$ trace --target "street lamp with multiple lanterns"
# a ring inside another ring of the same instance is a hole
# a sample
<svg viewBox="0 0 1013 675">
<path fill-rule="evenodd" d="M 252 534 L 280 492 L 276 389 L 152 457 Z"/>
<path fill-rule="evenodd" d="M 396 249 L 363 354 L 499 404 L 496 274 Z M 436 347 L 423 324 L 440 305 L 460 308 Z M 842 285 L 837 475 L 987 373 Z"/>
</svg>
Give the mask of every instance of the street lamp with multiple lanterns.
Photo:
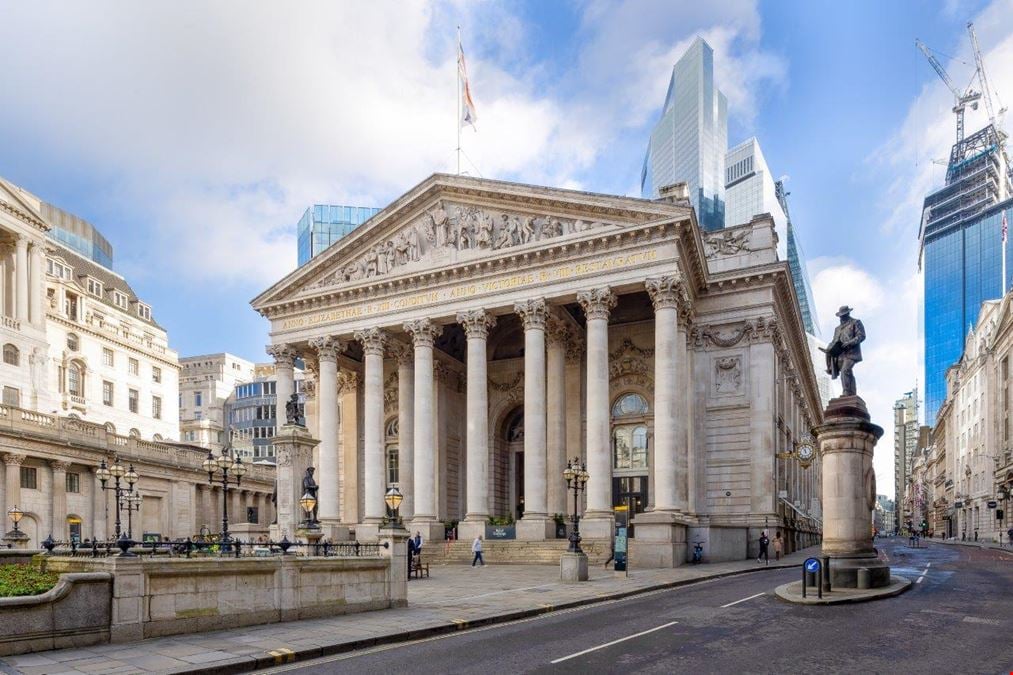
<svg viewBox="0 0 1013 675">
<path fill-rule="evenodd" d="M 128 521 L 126 534 L 128 538 L 132 539 L 132 513 L 135 511 L 139 512 L 143 501 L 143 498 L 139 491 L 134 490 L 124 496 L 124 507 L 128 513 Z"/>
<path fill-rule="evenodd" d="M 242 477 L 248 469 L 239 455 L 235 453 L 230 442 L 217 457 L 209 450 L 208 454 L 202 465 L 208 476 L 209 485 L 220 484 L 222 488 L 223 500 L 221 543 L 227 546 L 230 540 L 228 528 L 228 494 L 231 486 L 240 487 Z"/>
<path fill-rule="evenodd" d="M 574 497 L 573 516 L 572 514 L 573 530 L 569 537 L 570 544 L 568 553 L 583 553 L 580 544 L 578 503 L 579 493 L 585 489 L 589 476 L 584 465 L 577 457 L 569 461 L 563 472 L 563 476 L 567 483 L 567 489 L 573 491 Z"/>
<path fill-rule="evenodd" d="M 116 506 L 115 533 L 117 540 L 122 536 L 120 512 L 122 501 L 133 492 L 133 487 L 137 482 L 139 477 L 132 464 L 128 468 L 123 465 L 116 455 L 111 466 L 107 466 L 105 459 L 101 460 L 100 466 L 96 473 L 100 481 L 103 490 L 113 490 L 115 494 Z M 114 482 L 112 486 L 106 485 L 111 478 Z"/>
</svg>

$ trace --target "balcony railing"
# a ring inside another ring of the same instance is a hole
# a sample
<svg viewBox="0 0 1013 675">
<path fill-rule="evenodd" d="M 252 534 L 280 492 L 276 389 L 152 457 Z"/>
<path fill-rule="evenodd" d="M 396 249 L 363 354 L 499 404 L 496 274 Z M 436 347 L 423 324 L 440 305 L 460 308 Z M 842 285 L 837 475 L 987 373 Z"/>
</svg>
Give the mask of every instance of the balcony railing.
<svg viewBox="0 0 1013 675">
<path fill-rule="evenodd" d="M 14 318 L 6 316 L 2 316 L 0 319 L 0 324 L 3 328 L 15 331 L 21 331 L 20 321 Z"/>
</svg>

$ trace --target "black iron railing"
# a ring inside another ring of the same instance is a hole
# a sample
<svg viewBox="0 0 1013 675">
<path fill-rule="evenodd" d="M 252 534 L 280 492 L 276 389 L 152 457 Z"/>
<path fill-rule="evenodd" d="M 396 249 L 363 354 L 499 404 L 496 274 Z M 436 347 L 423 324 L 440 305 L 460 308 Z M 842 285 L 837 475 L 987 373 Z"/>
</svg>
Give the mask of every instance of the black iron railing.
<svg viewBox="0 0 1013 675">
<path fill-rule="evenodd" d="M 291 542 L 285 537 L 280 541 L 244 541 L 234 538 L 224 542 L 212 537 L 198 537 L 188 537 L 186 540 L 137 542 L 122 537 L 118 540 L 93 541 L 80 543 L 73 540 L 69 542 L 58 542 L 49 537 L 41 544 L 47 555 L 57 555 L 74 557 L 145 556 L 149 557 L 162 556 L 191 558 L 208 557 L 254 558 L 293 555 L 342 558 L 380 558 L 381 550 L 390 547 L 388 542 L 359 542 L 311 543 Z"/>
</svg>

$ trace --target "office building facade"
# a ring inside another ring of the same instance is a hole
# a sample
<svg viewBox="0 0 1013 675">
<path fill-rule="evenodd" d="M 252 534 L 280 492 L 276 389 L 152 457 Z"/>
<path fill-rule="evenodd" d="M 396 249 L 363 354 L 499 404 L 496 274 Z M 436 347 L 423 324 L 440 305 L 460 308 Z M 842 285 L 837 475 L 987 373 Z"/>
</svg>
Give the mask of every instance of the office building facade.
<svg viewBox="0 0 1013 675">
<path fill-rule="evenodd" d="M 974 325 L 983 301 L 999 298 L 1003 293 L 1002 266 L 1003 250 L 1001 224 L 1004 212 L 1008 221 L 1013 221 L 1013 204 L 1008 163 L 1003 146 L 1004 134 L 990 125 L 953 146 L 944 186 L 925 198 L 920 236 L 924 287 L 924 345 L 925 415 L 927 424 L 933 425 L 936 413 L 946 396 L 945 371 L 960 358 L 969 326 Z M 1007 254 L 1007 275 L 1013 267 Z"/>
<path fill-rule="evenodd" d="M 275 364 L 257 364 L 254 368 L 252 379 L 236 385 L 225 405 L 225 413 L 229 423 L 225 433 L 231 434 L 231 446 L 246 460 L 258 463 L 275 463 L 275 452 L 272 440 L 280 426 L 277 417 L 278 406 Z M 305 402 L 303 369 L 296 367 L 294 371 L 294 386 L 301 402 Z M 284 415 L 285 401 L 279 407 Z"/>
<path fill-rule="evenodd" d="M 912 460 L 918 444 L 919 435 L 918 414 L 919 405 L 917 387 L 911 391 L 907 392 L 895 402 L 894 409 L 895 420 L 894 433 L 894 473 L 895 501 L 898 505 L 903 504 L 911 469 Z M 902 527 L 906 525 L 910 513 L 898 509 L 898 525 Z"/>
<path fill-rule="evenodd" d="M 352 231 L 381 210 L 377 208 L 336 205 L 314 205 L 306 209 L 297 226 L 298 266 L 303 265 L 339 239 Z"/>
<path fill-rule="evenodd" d="M 254 363 L 227 353 L 219 353 L 180 358 L 181 373 L 180 378 L 179 411 L 180 437 L 183 442 L 214 450 L 221 450 L 224 445 L 226 428 L 226 403 L 239 384 L 254 380 Z"/>
<path fill-rule="evenodd" d="M 727 149 L 727 99 L 714 84 L 713 49 L 699 36 L 674 66 L 661 117 L 652 132 L 643 165 L 641 177 L 641 196 L 650 199 L 658 198 L 660 188 L 683 181 L 688 185 L 690 199 L 702 229 L 709 232 L 725 226 L 724 186 L 725 182 L 725 153 Z"/>
</svg>

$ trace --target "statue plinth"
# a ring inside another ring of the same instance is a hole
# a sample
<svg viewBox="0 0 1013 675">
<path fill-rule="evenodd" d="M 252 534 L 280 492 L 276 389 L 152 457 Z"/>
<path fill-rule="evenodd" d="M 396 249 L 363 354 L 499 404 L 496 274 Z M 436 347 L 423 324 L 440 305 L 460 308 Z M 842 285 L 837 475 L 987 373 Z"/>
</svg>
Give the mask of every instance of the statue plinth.
<svg viewBox="0 0 1013 675">
<path fill-rule="evenodd" d="M 860 568 L 869 570 L 869 588 L 890 585 L 890 568 L 878 556 L 873 544 L 872 515 L 876 500 L 876 484 L 873 466 L 873 454 L 876 443 L 883 434 L 883 429 L 872 423 L 864 401 L 859 396 L 844 396 L 831 400 L 824 414 L 824 424 L 817 430 L 822 462 L 823 521 L 822 555 L 831 557 L 830 566 L 832 587 L 858 588 Z"/>
<path fill-rule="evenodd" d="M 279 429 L 278 434 L 271 440 L 276 452 L 277 470 L 276 478 L 277 492 L 277 501 L 276 505 L 277 523 L 271 526 L 271 538 L 276 541 L 285 536 L 294 541 L 299 535 L 299 531 L 305 523 L 306 515 L 298 501 L 302 498 L 303 479 L 307 468 L 312 465 L 312 451 L 319 441 L 312 438 L 305 427 L 287 424 Z"/>
</svg>

